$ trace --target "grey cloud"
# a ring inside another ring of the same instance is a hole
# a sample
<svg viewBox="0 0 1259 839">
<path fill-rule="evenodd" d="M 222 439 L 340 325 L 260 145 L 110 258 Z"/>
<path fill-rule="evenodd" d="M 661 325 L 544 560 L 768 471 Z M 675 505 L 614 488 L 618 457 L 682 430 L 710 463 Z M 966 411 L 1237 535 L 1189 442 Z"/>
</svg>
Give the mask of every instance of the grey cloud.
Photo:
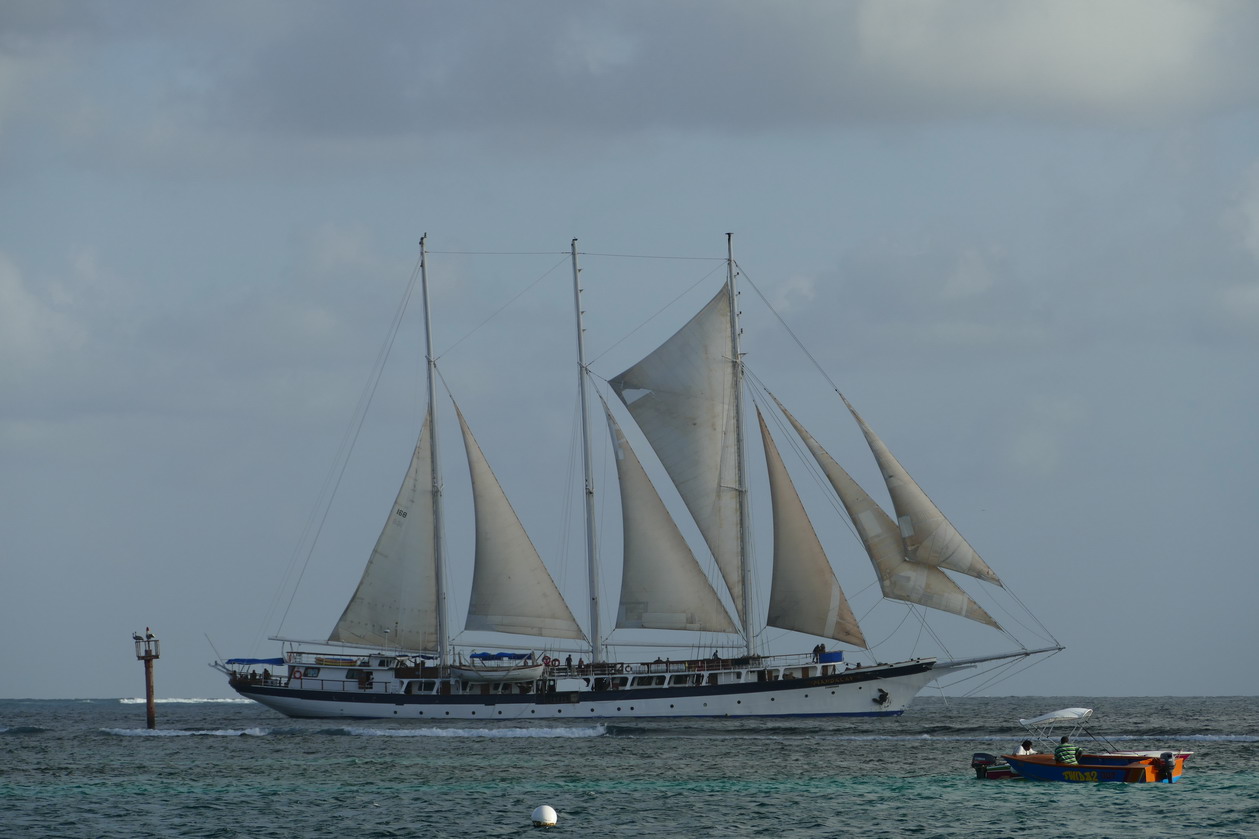
<svg viewBox="0 0 1259 839">
<path fill-rule="evenodd" d="M 1257 84 L 1247 46 L 1259 32 L 1259 8 L 1220 3 L 1154 2 L 1019 4 L 989 2 L 911 3 L 883 0 L 851 3 L 481 3 L 471 4 L 292 2 L 215 4 L 211 8 L 136 1 L 105 6 L 18 4 L 9 14 L 29 40 L 75 38 L 81 55 L 78 72 L 91 94 L 122 79 L 95 78 L 96 50 L 126 51 L 133 69 L 127 85 L 149 86 L 149 92 L 128 90 L 133 114 L 124 107 L 119 118 L 171 121 L 179 135 L 275 133 L 294 142 L 352 137 L 432 136 L 488 131 L 505 145 L 527 135 L 598 137 L 658 128 L 756 133 L 823 126 L 932 121 L 984 116 L 1039 120 L 1164 121 L 1253 101 Z M 146 66 L 146 52 L 174 63 Z"/>
</svg>

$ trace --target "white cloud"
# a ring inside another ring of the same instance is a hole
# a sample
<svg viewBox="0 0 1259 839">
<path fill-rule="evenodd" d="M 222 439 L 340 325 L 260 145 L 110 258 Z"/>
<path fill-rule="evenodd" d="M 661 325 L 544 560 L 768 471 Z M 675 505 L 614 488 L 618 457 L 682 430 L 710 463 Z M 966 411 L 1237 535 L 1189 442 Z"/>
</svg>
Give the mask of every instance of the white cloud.
<svg viewBox="0 0 1259 839">
<path fill-rule="evenodd" d="M 957 262 L 951 274 L 946 277 L 942 290 L 942 296 L 946 298 L 965 298 L 979 296 L 992 289 L 998 282 L 998 268 L 993 263 L 1000 258 L 998 254 L 971 246 L 963 248 L 956 258 Z"/>
<path fill-rule="evenodd" d="M 1259 163 L 1255 163 L 1249 168 L 1243 181 L 1243 187 L 1233 210 L 1232 226 L 1236 228 L 1242 246 L 1254 259 L 1259 266 Z"/>
<path fill-rule="evenodd" d="M 1046 477 L 1059 473 L 1065 459 L 1071 434 L 1087 420 L 1087 410 L 1078 398 L 1072 396 L 1041 394 L 1029 398 L 1024 406 L 1025 418 L 1006 445 L 1007 457 L 1019 471 Z"/>
<path fill-rule="evenodd" d="M 38 375 L 44 365 L 56 357 L 80 347 L 86 339 L 85 330 L 75 321 L 67 310 L 70 298 L 63 287 L 53 287 L 48 294 L 42 296 L 29 288 L 19 269 L 7 255 L 0 253 L 0 380 L 11 383 Z"/>
<path fill-rule="evenodd" d="M 817 297 L 817 280 L 814 276 L 796 275 L 789 277 L 774 287 L 772 305 L 775 310 L 785 316 L 789 313 L 806 309 L 813 305 Z"/>
<path fill-rule="evenodd" d="M 941 97 L 942 103 L 1029 114 L 1085 112 L 1091 116 L 1142 117 L 1212 108 L 1235 95 L 1234 75 L 1245 55 L 1228 49 L 1235 26 L 1254 27 L 1253 15 L 1241 5 L 1229 2 L 1192 2 L 1188 0 L 1059 0 L 1043 3 L 978 0 L 974 2 L 913 2 L 909 0 L 876 0 L 861 4 L 858 19 L 861 61 L 869 70 L 925 97 Z M 1245 84 L 1253 87 L 1250 74 L 1244 74 Z"/>
<path fill-rule="evenodd" d="M 1240 187 L 1230 206 L 1224 210 L 1222 226 L 1229 241 L 1243 255 L 1244 267 L 1230 276 L 1217 293 L 1213 301 L 1218 311 L 1218 322 L 1226 328 L 1237 327 L 1240 335 L 1253 340 L 1259 333 L 1259 163 L 1252 163 L 1240 181 Z"/>
</svg>

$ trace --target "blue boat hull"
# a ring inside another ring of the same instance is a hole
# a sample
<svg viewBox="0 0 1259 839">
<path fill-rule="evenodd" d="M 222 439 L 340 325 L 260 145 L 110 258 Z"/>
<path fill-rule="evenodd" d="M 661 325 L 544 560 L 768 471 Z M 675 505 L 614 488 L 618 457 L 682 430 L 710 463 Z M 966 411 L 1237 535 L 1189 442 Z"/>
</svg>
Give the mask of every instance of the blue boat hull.
<svg viewBox="0 0 1259 839">
<path fill-rule="evenodd" d="M 1184 754 L 1166 753 L 1165 756 L 1156 757 L 1126 754 L 1110 754 L 1082 755 L 1080 764 L 1065 764 L 1056 762 L 1051 755 L 1018 756 L 1008 755 L 1002 756 L 1021 777 L 1031 780 L 1082 783 L 1116 782 L 1125 783 L 1159 782 L 1170 783 L 1177 781 L 1183 773 Z"/>
</svg>

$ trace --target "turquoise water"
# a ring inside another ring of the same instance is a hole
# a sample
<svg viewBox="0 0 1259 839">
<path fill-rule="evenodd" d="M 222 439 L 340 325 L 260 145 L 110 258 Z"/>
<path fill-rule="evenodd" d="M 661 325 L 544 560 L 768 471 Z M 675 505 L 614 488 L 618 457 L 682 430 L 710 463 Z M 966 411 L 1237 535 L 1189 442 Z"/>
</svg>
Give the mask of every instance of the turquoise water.
<svg viewBox="0 0 1259 839">
<path fill-rule="evenodd" d="M 702 721 L 554 725 L 456 724 L 291 720 L 247 702 L 171 701 L 158 704 L 158 731 L 144 729 L 144 704 L 123 700 L 0 700 L 0 835 L 7 837 L 292 837 L 535 836 L 528 815 L 543 802 L 559 811 L 559 825 L 545 834 L 587 837 L 899 836 L 1259 837 L 1259 698 L 1102 698 L 1060 697 L 944 700 L 922 697 L 903 718 L 874 720 Z M 968 764 L 973 751 L 1005 752 L 1023 738 L 1016 719 L 1079 704 L 1097 709 L 1100 730 L 1119 748 L 1183 748 L 1195 751 L 1179 784 L 1045 784 L 975 780 Z"/>
</svg>

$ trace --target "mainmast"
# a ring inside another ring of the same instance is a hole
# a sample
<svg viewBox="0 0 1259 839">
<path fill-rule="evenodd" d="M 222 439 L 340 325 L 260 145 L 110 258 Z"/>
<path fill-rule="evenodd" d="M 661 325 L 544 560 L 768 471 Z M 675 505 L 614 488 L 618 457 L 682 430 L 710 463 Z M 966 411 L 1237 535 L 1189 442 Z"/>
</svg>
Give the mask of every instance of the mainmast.
<svg viewBox="0 0 1259 839">
<path fill-rule="evenodd" d="M 571 258 L 575 296 L 578 373 L 578 388 L 580 408 L 585 490 L 584 495 L 586 519 L 585 527 L 588 570 L 588 591 L 590 610 L 590 634 L 592 663 L 598 663 L 603 661 L 599 608 L 599 588 L 598 561 L 593 472 L 587 400 L 587 368 L 584 345 L 584 330 L 582 320 L 581 292 L 577 256 L 577 238 L 571 240 Z"/>
<path fill-rule="evenodd" d="M 435 362 L 433 351 L 428 282 L 426 268 L 426 233 L 420 240 L 420 262 L 422 297 L 424 317 L 431 477 L 435 577 L 437 608 L 438 653 L 440 663 L 444 666 L 449 663 L 449 650 L 444 572 L 444 529 L 442 511 L 442 485 L 438 452 L 438 435 L 435 393 Z"/>
<path fill-rule="evenodd" d="M 749 518 L 748 499 L 748 484 L 746 470 L 743 400 L 743 370 L 741 360 L 739 317 L 735 279 L 736 274 L 732 246 L 732 233 L 727 233 L 727 284 L 731 308 L 731 344 L 733 348 L 733 389 L 736 430 L 736 458 L 738 466 L 737 482 L 739 503 L 738 527 L 739 531 L 739 562 L 742 581 L 742 605 L 746 651 L 749 657 L 756 655 L 756 636 L 753 624 L 753 587 L 750 532 L 747 523 Z"/>
</svg>

